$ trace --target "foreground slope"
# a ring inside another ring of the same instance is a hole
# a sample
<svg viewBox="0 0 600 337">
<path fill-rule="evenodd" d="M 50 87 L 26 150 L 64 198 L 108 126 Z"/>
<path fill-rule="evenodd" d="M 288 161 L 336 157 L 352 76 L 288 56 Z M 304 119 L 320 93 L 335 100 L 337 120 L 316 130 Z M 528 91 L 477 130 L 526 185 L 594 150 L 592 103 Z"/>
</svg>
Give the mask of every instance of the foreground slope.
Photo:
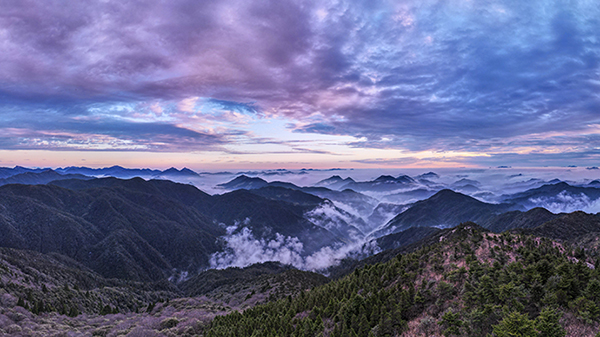
<svg viewBox="0 0 600 337">
<path fill-rule="evenodd" d="M 575 258 L 570 250 L 550 240 L 527 236 L 489 233 L 471 222 L 446 232 L 437 243 L 409 254 L 401 255 L 385 263 L 366 266 L 339 280 L 304 293 L 294 299 L 287 299 L 217 318 L 210 324 L 204 336 L 315 336 L 392 336 L 447 335 L 482 336 L 493 333 L 497 336 L 565 336 L 592 336 L 598 331 L 600 315 L 600 274 L 589 260 Z"/>
<path fill-rule="evenodd" d="M 74 316 L 84 312 L 91 313 L 100 313 L 106 306 L 110 307 L 111 312 L 135 312 L 161 299 L 181 297 L 181 291 L 175 286 L 168 282 L 145 283 L 113 279 L 107 279 L 76 261 L 60 254 L 44 254 L 32 251 L 0 248 L 0 282 L 2 293 L 9 301 L 0 303 L 0 307 L 15 305 L 18 300 L 21 306 L 36 314 L 48 312 L 55 312 Z"/>
<path fill-rule="evenodd" d="M 166 281 L 153 283 L 106 279 L 72 259 L 58 254 L 43 254 L 31 251 L 0 248 L 0 336 L 63 336 L 66 332 L 70 336 L 150 336 L 199 335 L 205 330 L 206 324 L 216 316 L 236 310 L 242 310 L 254 305 L 292 296 L 328 281 L 326 277 L 313 273 L 300 271 L 275 263 L 267 263 L 242 269 L 210 270 L 178 286 Z"/>
</svg>

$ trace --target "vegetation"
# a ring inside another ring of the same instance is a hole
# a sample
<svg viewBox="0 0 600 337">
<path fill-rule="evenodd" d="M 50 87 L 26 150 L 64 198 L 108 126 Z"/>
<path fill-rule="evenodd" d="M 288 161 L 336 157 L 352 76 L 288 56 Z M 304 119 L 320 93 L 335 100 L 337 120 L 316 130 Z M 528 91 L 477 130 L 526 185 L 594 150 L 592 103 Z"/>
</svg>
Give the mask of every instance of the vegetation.
<svg viewBox="0 0 600 337">
<path fill-rule="evenodd" d="M 252 218 L 252 230 L 261 238 L 278 233 L 293 236 L 307 232 L 305 250 L 310 252 L 341 237 L 314 225 L 303 216 L 324 202 L 322 198 L 274 184 L 250 191 L 236 191 L 212 197 L 190 186 L 163 181 L 106 179 L 64 180 L 45 186 L 11 185 L 0 187 L 4 202 L 0 210 L 0 243 L 14 248 L 0 248 L 0 335 L 31 336 L 59 335 L 69 330 L 75 335 L 110 336 L 389 336 L 596 336 L 600 327 L 600 216 L 578 212 L 557 215 L 542 209 L 499 213 L 513 208 L 513 204 L 490 205 L 445 189 L 394 219 L 397 226 L 414 225 L 419 218 L 423 227 L 411 227 L 401 232 L 376 239 L 383 252 L 360 261 L 346 260 L 328 271 L 328 277 L 272 262 L 247 267 L 196 272 L 219 246 L 217 238 L 226 231 L 218 222 L 232 223 L 236 219 Z M 493 233 L 469 221 L 455 228 L 439 229 L 426 226 L 436 223 L 449 223 L 477 218 Z"/>
<path fill-rule="evenodd" d="M 520 235 L 487 233 L 475 224 L 467 223 L 453 230 L 438 243 L 375 265 L 368 265 L 339 280 L 303 293 L 295 298 L 288 298 L 216 318 L 206 327 L 205 336 L 394 336 L 404 334 L 408 336 L 439 334 L 446 336 L 548 336 L 585 335 L 597 330 L 600 317 L 600 274 L 584 256 L 575 257 L 575 251 L 549 240 Z"/>
<path fill-rule="evenodd" d="M 246 268 L 202 273 L 182 284 L 180 289 L 167 287 L 160 291 L 155 286 L 103 279 L 75 262 L 37 253 L 3 249 L 0 269 L 3 285 L 0 295 L 0 333 L 30 335 L 41 329 L 40 336 L 68 330 L 90 335 L 207 336 L 463 336 L 594 336 L 600 328 L 600 273 L 595 267 L 598 263 L 593 252 L 548 239 L 519 234 L 489 232 L 473 223 L 466 223 L 456 228 L 443 230 L 389 260 L 366 265 L 337 280 L 327 283 L 325 277 L 270 263 Z M 180 298 L 188 292 L 196 298 Z M 213 279 L 222 281 L 203 283 Z M 127 303 L 138 305 L 130 308 Z"/>
</svg>

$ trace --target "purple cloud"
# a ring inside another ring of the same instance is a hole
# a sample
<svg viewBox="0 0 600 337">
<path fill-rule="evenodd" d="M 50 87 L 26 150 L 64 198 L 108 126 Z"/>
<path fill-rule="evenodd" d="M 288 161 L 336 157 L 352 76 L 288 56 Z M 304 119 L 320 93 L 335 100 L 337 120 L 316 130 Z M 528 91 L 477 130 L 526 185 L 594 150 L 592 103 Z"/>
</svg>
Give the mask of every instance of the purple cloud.
<svg viewBox="0 0 600 337">
<path fill-rule="evenodd" d="M 600 8 L 594 3 L 578 1 L 567 4 L 544 1 L 457 2 L 385 1 L 339 2 L 317 1 L 148 1 L 63 2 L 59 1 L 5 1 L 0 6 L 0 118 L 4 127 L 24 133 L 17 143 L 8 139 L 0 141 L 0 148 L 37 147 L 24 139 L 38 139 L 49 148 L 61 142 L 43 143 L 53 134 L 74 141 L 88 134 L 133 144 L 141 150 L 160 151 L 194 149 L 200 147 L 220 149 L 244 132 L 234 125 L 213 127 L 208 124 L 229 118 L 283 116 L 292 121 L 288 126 L 299 133 L 355 136 L 359 140 L 349 146 L 422 150 L 490 151 L 502 147 L 576 144 L 574 153 L 591 153 L 597 143 L 595 134 L 573 135 L 600 123 L 596 113 L 600 110 L 600 44 Z M 180 105 L 191 98 L 201 98 L 205 104 L 229 113 L 207 115 L 204 110 L 191 113 Z M 563 133 L 571 136 L 530 137 L 547 133 Z M 123 105 L 134 108 L 118 110 Z"/>
</svg>

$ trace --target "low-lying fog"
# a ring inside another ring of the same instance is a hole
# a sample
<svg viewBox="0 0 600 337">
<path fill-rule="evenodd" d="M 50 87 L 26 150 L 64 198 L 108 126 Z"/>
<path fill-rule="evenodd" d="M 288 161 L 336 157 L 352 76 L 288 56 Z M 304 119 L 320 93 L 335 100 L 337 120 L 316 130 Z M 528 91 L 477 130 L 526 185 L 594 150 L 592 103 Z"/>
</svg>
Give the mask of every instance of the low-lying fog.
<svg viewBox="0 0 600 337">
<path fill-rule="evenodd" d="M 350 189 L 358 193 L 352 195 L 332 194 L 329 190 L 301 189 L 305 192 L 329 199 L 331 203 L 305 213 L 305 218 L 323 228 L 339 230 L 350 230 L 351 235 L 342 243 L 331 244 L 309 255 L 304 253 L 302 240 L 277 234 L 275 239 L 257 238 L 250 228 L 245 228 L 244 223 L 253 219 L 240 219 L 236 224 L 222 224 L 229 228 L 228 235 L 222 237 L 224 244 L 223 251 L 213 254 L 210 266 L 214 268 L 241 267 L 255 263 L 276 260 L 302 269 L 321 271 L 347 257 L 364 257 L 380 251 L 375 240 L 380 229 L 395 216 L 411 207 L 412 203 L 426 199 L 442 189 L 451 189 L 487 203 L 515 202 L 518 196 L 523 210 L 535 207 L 543 207 L 554 213 L 569 212 L 580 210 L 590 213 L 600 212 L 600 190 L 596 196 L 594 187 L 600 187 L 594 180 L 600 177 L 600 170 L 592 168 L 569 167 L 565 168 L 536 168 L 532 169 L 510 168 L 471 169 L 467 168 L 413 169 L 342 169 L 320 170 L 257 170 L 224 172 L 214 171 L 198 171 L 200 177 L 179 179 L 179 182 L 190 183 L 210 194 L 223 194 L 235 189 L 220 186 L 242 175 L 260 178 L 267 182 L 289 182 L 301 187 L 326 187 L 334 191 Z M 553 185 L 564 182 L 575 188 L 583 187 L 585 191 L 564 189 L 556 192 L 534 193 L 530 191 L 549 184 Z M 340 176 L 337 181 L 323 181 L 333 176 Z M 440 229 L 447 224 L 439 224 Z M 347 178 L 354 180 L 341 181 Z"/>
<path fill-rule="evenodd" d="M 318 170 L 260 170 L 225 172 L 200 172 L 199 178 L 185 180 L 180 182 L 191 183 L 209 194 L 221 194 L 231 191 L 220 186 L 241 175 L 261 178 L 269 183 L 279 181 L 292 183 L 300 187 L 324 186 L 334 190 L 352 189 L 374 200 L 362 204 L 360 210 L 342 198 L 331 198 L 333 205 L 367 224 L 367 228 L 355 225 L 363 231 L 344 244 L 328 246 L 310 255 L 302 255 L 302 242 L 297 238 L 278 235 L 273 241 L 255 237 L 250 229 L 246 228 L 222 238 L 226 244 L 224 250 L 212 256 L 211 265 L 214 269 L 232 266 L 244 267 L 253 263 L 275 260 L 306 270 L 323 270 L 346 257 L 363 257 L 380 251 L 371 234 L 398 214 L 410 207 L 411 203 L 427 198 L 442 189 L 447 188 L 473 197 L 483 202 L 494 203 L 503 202 L 509 196 L 550 184 L 565 182 L 572 186 L 597 187 L 593 181 L 600 177 L 600 170 L 593 168 L 570 167 L 566 168 L 536 168 L 532 169 L 502 168 L 476 169 L 463 168 L 419 169 L 346 169 Z M 569 212 L 580 210 L 590 213 L 600 212 L 600 199 L 591 197 L 583 193 L 573 193 L 565 190 L 553 195 L 542 195 L 529 198 L 529 208 L 536 206 L 544 207 L 554 213 Z M 391 176 L 397 178 L 405 175 L 413 179 L 414 183 L 380 186 L 386 182 L 377 183 L 376 178 L 383 176 Z M 329 186 L 317 183 L 336 175 L 343 179 L 351 178 L 359 184 L 344 186 L 344 183 Z M 308 212 L 306 217 L 318 224 Z M 344 218 L 349 225 L 354 225 L 351 219 Z M 330 210 L 329 216 L 335 217 L 335 210 Z M 372 182 L 368 186 L 360 182 Z M 231 227 L 235 224 L 223 224 Z"/>
</svg>

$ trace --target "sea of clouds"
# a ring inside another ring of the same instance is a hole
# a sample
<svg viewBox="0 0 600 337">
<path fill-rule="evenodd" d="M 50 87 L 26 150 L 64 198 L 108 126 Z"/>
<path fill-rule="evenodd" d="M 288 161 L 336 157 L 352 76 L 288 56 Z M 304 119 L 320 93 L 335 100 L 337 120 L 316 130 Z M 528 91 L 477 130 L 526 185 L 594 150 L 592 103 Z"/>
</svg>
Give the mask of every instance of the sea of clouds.
<svg viewBox="0 0 600 337">
<path fill-rule="evenodd" d="M 303 244 L 298 238 L 286 236 L 276 233 L 275 239 L 267 240 L 255 237 L 250 228 L 244 227 L 238 231 L 238 225 L 227 227 L 228 234 L 221 238 L 225 242 L 223 251 L 212 254 L 210 261 L 211 268 L 218 269 L 224 269 L 230 267 L 243 267 L 258 263 L 273 261 L 278 261 L 302 270 L 317 271 L 324 271 L 328 268 L 337 264 L 345 258 L 366 256 L 380 252 L 375 242 L 365 242 L 361 240 L 345 244 L 324 247 L 310 255 L 303 255 Z"/>
</svg>

